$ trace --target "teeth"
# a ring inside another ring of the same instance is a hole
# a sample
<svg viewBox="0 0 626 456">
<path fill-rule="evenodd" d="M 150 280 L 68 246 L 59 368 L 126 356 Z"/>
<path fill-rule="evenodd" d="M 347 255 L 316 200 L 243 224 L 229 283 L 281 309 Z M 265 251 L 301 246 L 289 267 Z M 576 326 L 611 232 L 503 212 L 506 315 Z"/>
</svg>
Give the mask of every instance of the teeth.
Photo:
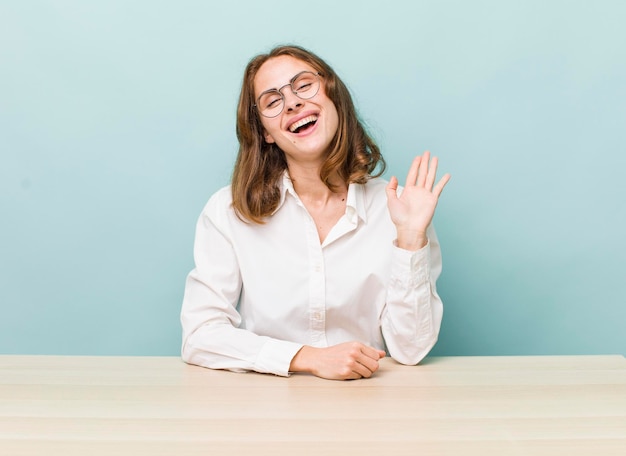
<svg viewBox="0 0 626 456">
<path fill-rule="evenodd" d="M 296 122 L 289 126 L 289 129 L 292 133 L 300 127 L 308 123 L 313 122 L 317 120 L 317 116 L 316 115 L 312 115 L 307 117 L 306 117 Z"/>
</svg>

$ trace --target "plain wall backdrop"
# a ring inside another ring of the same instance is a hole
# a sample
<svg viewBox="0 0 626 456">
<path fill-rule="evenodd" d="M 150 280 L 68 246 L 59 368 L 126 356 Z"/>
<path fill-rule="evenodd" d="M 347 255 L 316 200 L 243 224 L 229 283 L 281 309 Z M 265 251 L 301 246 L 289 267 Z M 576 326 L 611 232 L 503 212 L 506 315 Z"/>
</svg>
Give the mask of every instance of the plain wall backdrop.
<svg viewBox="0 0 626 456">
<path fill-rule="evenodd" d="M 180 348 L 179 314 L 186 275 L 192 267 L 194 224 L 210 194 L 228 182 L 236 153 L 235 110 L 244 65 L 252 56 L 285 42 L 308 47 L 328 61 L 350 87 L 361 116 L 380 145 L 389 165 L 386 176 L 398 175 L 402 183 L 413 156 L 428 149 L 440 157 L 440 172 L 450 172 L 453 178 L 443 194 L 435 220 L 444 255 L 444 271 L 438 285 L 445 307 L 442 333 L 433 355 L 567 354 L 626 353 L 626 180 L 626 1 L 319 1 L 299 3 L 284 1 L 0 1 L 0 353 L 31 354 L 177 355 Z"/>
</svg>

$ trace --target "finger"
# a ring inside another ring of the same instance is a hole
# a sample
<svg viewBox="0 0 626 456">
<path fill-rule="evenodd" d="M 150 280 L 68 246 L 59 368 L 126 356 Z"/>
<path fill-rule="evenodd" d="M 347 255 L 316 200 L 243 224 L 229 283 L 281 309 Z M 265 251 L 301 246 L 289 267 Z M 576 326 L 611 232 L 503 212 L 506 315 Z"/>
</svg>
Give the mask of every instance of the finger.
<svg viewBox="0 0 626 456">
<path fill-rule="evenodd" d="M 451 177 L 452 176 L 448 173 L 444 175 L 433 189 L 433 194 L 438 198 L 442 192 L 444 187 L 449 181 Z"/>
<path fill-rule="evenodd" d="M 426 151 L 423 155 L 420 164 L 419 168 L 419 172 L 416 183 L 416 186 L 420 187 L 424 187 L 426 179 L 428 172 L 428 168 L 430 156 L 430 152 Z"/>
<path fill-rule="evenodd" d="M 364 367 L 367 371 L 360 369 L 358 371 L 361 375 L 365 377 L 369 377 L 372 373 L 378 370 L 379 366 L 378 359 L 379 361 L 379 351 L 366 346 L 361 349 L 361 355 L 356 357 L 355 361 Z"/>
<path fill-rule="evenodd" d="M 428 171 L 428 173 L 426 178 L 425 187 L 426 189 L 431 190 L 433 187 L 435 181 L 438 164 L 438 159 L 436 156 L 432 158 Z"/>
<path fill-rule="evenodd" d="M 394 176 L 392 176 L 389 182 L 386 187 L 386 191 L 388 199 L 390 199 L 397 198 L 397 194 L 398 182 L 397 178 Z"/>
<path fill-rule="evenodd" d="M 385 352 L 366 345 L 365 345 L 361 347 L 361 352 L 366 356 L 374 360 L 377 360 L 385 356 Z"/>
<path fill-rule="evenodd" d="M 405 186 L 411 186 L 415 185 L 418 177 L 419 169 L 422 158 L 421 156 L 414 157 L 414 159 L 407 175 Z"/>
<path fill-rule="evenodd" d="M 354 361 L 352 368 L 353 372 L 365 378 L 369 378 L 378 368 L 378 362 L 373 360 L 368 357 L 364 356 Z"/>
</svg>

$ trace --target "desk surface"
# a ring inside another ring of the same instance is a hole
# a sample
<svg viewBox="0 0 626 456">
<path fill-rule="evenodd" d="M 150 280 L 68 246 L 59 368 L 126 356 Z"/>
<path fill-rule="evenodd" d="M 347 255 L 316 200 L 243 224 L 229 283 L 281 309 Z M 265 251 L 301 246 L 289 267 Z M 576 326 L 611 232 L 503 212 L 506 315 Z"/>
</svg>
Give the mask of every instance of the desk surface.
<svg viewBox="0 0 626 456">
<path fill-rule="evenodd" d="M 253 373 L 241 374 L 186 365 L 175 357 L 96 357 L 0 356 L 0 455 L 227 455 L 231 454 L 284 455 L 374 454 L 381 455 L 619 455 L 626 455 L 626 358 L 617 356 L 513 357 L 461 357 L 427 358 L 420 366 L 402 366 L 389 359 L 383 360 L 380 370 L 371 379 L 341 382 L 300 375 L 284 378 Z"/>
</svg>

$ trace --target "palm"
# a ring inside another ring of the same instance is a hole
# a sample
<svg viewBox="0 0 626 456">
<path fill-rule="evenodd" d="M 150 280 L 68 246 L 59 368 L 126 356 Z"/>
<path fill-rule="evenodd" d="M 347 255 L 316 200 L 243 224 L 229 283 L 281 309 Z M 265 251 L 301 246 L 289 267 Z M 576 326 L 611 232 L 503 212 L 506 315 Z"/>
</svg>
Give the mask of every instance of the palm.
<svg viewBox="0 0 626 456">
<path fill-rule="evenodd" d="M 406 230 L 417 231 L 425 231 L 432 219 L 438 200 L 437 196 L 424 188 L 412 187 L 405 187 L 399 197 L 388 201 L 388 207 L 392 221 L 397 227 L 402 227 Z"/>
</svg>

